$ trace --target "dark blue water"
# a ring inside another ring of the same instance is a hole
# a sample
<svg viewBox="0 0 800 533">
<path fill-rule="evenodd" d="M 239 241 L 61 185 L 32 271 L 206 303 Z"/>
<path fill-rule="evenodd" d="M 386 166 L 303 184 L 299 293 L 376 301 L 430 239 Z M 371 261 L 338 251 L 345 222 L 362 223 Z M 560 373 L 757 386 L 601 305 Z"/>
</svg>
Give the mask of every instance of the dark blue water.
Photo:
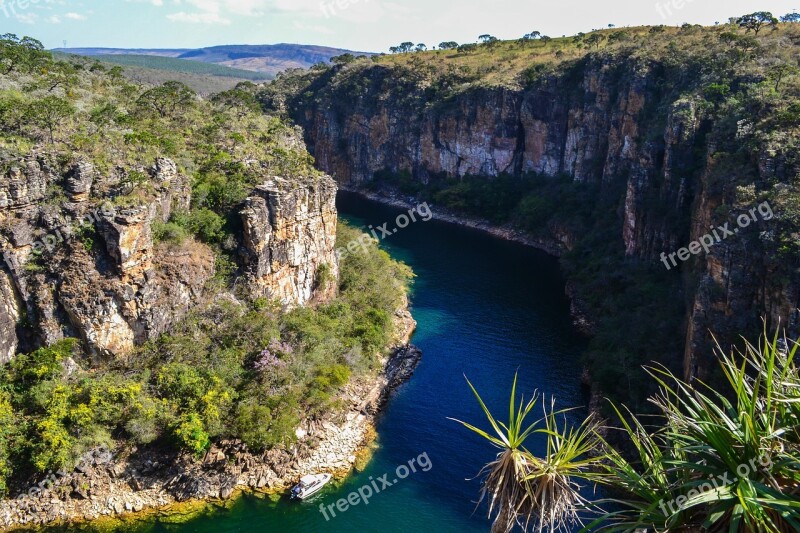
<svg viewBox="0 0 800 533">
<path fill-rule="evenodd" d="M 582 341 L 570 323 L 568 306 L 556 260 L 540 252 L 449 224 L 418 221 L 387 239 L 382 245 L 395 257 L 411 265 L 417 276 L 413 290 L 413 314 L 419 325 L 413 342 L 424 351 L 423 360 L 412 380 L 398 392 L 379 421 L 379 448 L 366 471 L 353 476 L 342 486 L 329 489 L 311 502 L 300 504 L 245 497 L 228 510 L 220 510 L 177 526 L 154 522 L 141 527 L 141 531 L 222 532 L 306 531 L 359 533 L 482 532 L 490 531 L 485 506 L 474 512 L 480 482 L 471 479 L 496 453 L 490 446 L 447 417 L 474 422 L 486 428 L 485 419 L 465 381 L 467 375 L 497 415 L 507 413 L 510 388 L 515 372 L 519 371 L 518 391 L 556 396 L 561 407 L 581 406 L 585 403 L 580 386 Z M 420 469 L 372 498 L 368 505 L 360 504 L 327 520 L 319 510 L 389 472 L 389 482 L 396 478 L 396 468 L 426 453 L 431 465 L 426 473 Z M 339 204 L 342 216 L 354 224 L 379 226 L 388 221 L 391 228 L 400 211 L 342 193 Z"/>
</svg>

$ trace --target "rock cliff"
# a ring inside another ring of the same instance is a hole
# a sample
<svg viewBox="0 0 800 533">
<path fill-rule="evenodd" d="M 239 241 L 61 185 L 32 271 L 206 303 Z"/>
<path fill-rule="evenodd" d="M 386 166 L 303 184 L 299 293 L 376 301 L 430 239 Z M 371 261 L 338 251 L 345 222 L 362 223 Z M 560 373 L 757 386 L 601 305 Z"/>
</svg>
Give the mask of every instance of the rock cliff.
<svg viewBox="0 0 800 533">
<path fill-rule="evenodd" d="M 305 305 L 315 296 L 325 301 L 334 295 L 335 287 L 330 281 L 338 278 L 338 263 L 335 253 L 337 214 L 335 203 L 337 184 L 328 176 L 305 183 L 276 178 L 257 188 L 247 200 L 241 213 L 243 225 L 243 258 L 246 282 L 252 294 L 279 300 L 285 305 Z"/>
<path fill-rule="evenodd" d="M 4 260 L 0 272 L 0 363 L 10 360 L 18 350 L 28 351 L 70 336 L 81 338 L 91 353 L 102 357 L 124 355 L 136 345 L 155 338 L 165 332 L 203 298 L 206 286 L 215 274 L 215 256 L 211 248 L 191 238 L 179 245 L 154 241 L 153 226 L 168 221 L 173 213 L 190 209 L 190 183 L 172 160 L 160 158 L 148 169 L 116 169 L 106 176 L 87 161 L 78 161 L 63 167 L 41 153 L 23 160 L 6 162 L 6 172 L 0 181 L 0 251 Z M 334 253 L 336 232 L 335 185 L 330 178 L 295 180 L 265 178 L 265 185 L 256 189 L 243 210 L 242 269 L 252 294 L 278 300 L 287 305 L 303 305 L 313 298 L 330 299 L 336 283 L 329 283 L 316 295 L 321 269 L 328 271 L 328 280 L 335 280 L 339 270 Z M 146 177 L 147 185 L 136 188 L 127 177 L 133 174 Z"/>
<path fill-rule="evenodd" d="M 700 76 L 691 71 L 701 67 L 689 60 L 677 68 L 667 60 L 610 54 L 590 54 L 516 88 L 476 83 L 440 97 L 430 91 L 438 76 L 423 74 L 424 70 L 364 62 L 339 67 L 305 79 L 284 107 L 305 130 L 308 145 L 320 168 L 351 189 L 375 188 L 381 174 L 405 176 L 421 185 L 457 183 L 470 176 L 492 181 L 503 175 L 527 179 L 568 179 L 594 193 L 612 215 L 607 221 L 614 248 L 626 262 L 670 277 L 682 290 L 671 293 L 672 303 L 684 309 L 682 323 L 672 336 L 686 339 L 684 352 L 665 354 L 673 361 L 683 361 L 686 375 L 705 377 L 712 364 L 712 329 L 724 343 L 737 343 L 741 334 L 758 333 L 761 315 L 796 330 L 800 280 L 793 268 L 798 258 L 779 258 L 766 220 L 759 220 L 739 234 L 666 274 L 661 254 L 671 254 L 760 202 L 776 183 L 789 183 L 799 172 L 784 146 L 737 132 L 736 110 L 719 114 L 704 97 Z M 552 235 L 553 241 L 579 243 L 589 227 L 570 223 L 572 236 Z M 606 282 L 594 299 L 602 299 L 616 291 Z M 741 84 L 759 81 L 741 73 Z M 755 190 L 747 203 L 740 191 Z M 650 321 L 647 312 L 637 320 Z M 548 198 L 556 207 L 558 197 Z"/>
</svg>

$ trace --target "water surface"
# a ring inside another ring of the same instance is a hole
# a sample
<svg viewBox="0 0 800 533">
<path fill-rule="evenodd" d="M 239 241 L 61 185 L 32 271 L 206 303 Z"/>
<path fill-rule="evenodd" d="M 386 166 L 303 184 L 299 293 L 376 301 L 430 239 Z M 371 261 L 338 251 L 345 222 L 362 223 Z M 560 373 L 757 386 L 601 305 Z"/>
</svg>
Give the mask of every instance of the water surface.
<svg viewBox="0 0 800 533">
<path fill-rule="evenodd" d="M 354 533 L 489 532 L 484 507 L 474 513 L 480 484 L 473 477 L 496 454 L 489 446 L 447 417 L 487 424 L 464 379 L 466 374 L 498 414 L 507 412 L 508 396 L 515 371 L 520 371 L 519 390 L 529 394 L 535 390 L 558 397 L 560 407 L 583 405 L 586 400 L 580 389 L 580 354 L 585 345 L 569 322 L 569 310 L 556 260 L 541 252 L 449 224 L 419 221 L 389 237 L 383 244 L 393 256 L 411 265 L 417 276 L 413 289 L 413 314 L 419 325 L 413 341 L 424 351 L 423 359 L 411 382 L 400 389 L 378 422 L 379 448 L 366 471 L 351 477 L 342 487 L 328 489 L 312 501 L 300 504 L 283 500 L 277 503 L 252 497 L 239 499 L 230 509 L 221 510 L 180 525 L 153 522 L 136 529 L 151 532 L 311 532 Z M 433 465 L 428 472 L 417 471 L 372 498 L 368 505 L 360 504 L 327 520 L 319 510 L 387 473 L 393 482 L 396 468 L 425 453 Z M 342 193 L 338 203 L 343 218 L 358 226 L 393 224 L 400 211 Z"/>
</svg>

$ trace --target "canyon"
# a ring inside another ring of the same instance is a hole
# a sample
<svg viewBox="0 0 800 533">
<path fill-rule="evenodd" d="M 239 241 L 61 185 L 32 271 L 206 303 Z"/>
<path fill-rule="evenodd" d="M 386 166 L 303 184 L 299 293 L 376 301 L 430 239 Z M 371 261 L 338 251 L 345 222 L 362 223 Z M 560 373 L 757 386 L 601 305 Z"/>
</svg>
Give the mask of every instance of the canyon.
<svg viewBox="0 0 800 533">
<path fill-rule="evenodd" d="M 783 210 L 798 168 L 790 135 L 756 132 L 760 117 L 735 108 L 721 112 L 705 99 L 701 77 L 691 74 L 701 60 L 687 56 L 681 65 L 662 56 L 646 59 L 629 50 L 594 54 L 560 64 L 515 87 L 448 79 L 441 55 L 393 62 L 362 61 L 276 82 L 284 91 L 267 90 L 261 98 L 271 108 L 285 113 L 304 129 L 308 145 L 320 169 L 332 175 L 344 187 L 390 198 L 406 198 L 421 189 L 454 187 L 466 180 L 485 180 L 489 189 L 503 177 L 544 181 L 568 181 L 605 207 L 608 215 L 585 223 L 569 215 L 549 218 L 534 231 L 543 248 L 559 255 L 570 254 L 591 229 L 602 224 L 621 263 L 650 271 L 669 295 L 671 304 L 680 307 L 678 325 L 668 333 L 679 341 L 673 346 L 639 346 L 633 365 L 644 364 L 654 349 L 673 367 L 680 366 L 687 378 L 707 379 L 715 365 L 714 348 L 718 340 L 725 351 L 740 341 L 739 335 L 756 334 L 764 327 L 785 327 L 790 335 L 797 335 L 800 285 L 793 261 L 778 252 L 778 234 L 787 229 L 784 223 L 762 221 L 667 274 L 658 258 L 676 251 L 709 232 L 715 223 L 730 222 L 768 195 Z M 577 287 L 568 277 L 568 286 L 577 306 L 577 314 L 595 323 L 610 310 L 597 306 L 579 309 L 588 289 Z M 728 73 L 733 79 L 732 85 L 752 81 L 752 73 Z M 592 289 L 600 300 L 613 294 L 613 286 Z M 558 210 L 559 197 L 543 195 L 552 212 Z M 381 179 L 389 175 L 412 192 L 397 191 L 397 181 Z M 640 321 L 658 320 L 644 311 Z M 641 281 L 631 277 L 619 283 L 636 284 Z M 615 275 L 603 271 L 594 273 L 595 278 Z M 452 90 L 436 89 L 449 83 Z"/>
</svg>

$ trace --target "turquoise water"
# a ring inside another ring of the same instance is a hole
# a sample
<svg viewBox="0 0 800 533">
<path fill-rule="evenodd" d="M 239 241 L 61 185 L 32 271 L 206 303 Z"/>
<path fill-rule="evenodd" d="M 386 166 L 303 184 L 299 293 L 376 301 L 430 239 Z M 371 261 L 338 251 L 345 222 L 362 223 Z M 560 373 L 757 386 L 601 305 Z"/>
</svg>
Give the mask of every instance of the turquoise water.
<svg viewBox="0 0 800 533">
<path fill-rule="evenodd" d="M 485 505 L 474 511 L 480 483 L 473 479 L 483 465 L 494 457 L 494 450 L 447 417 L 482 423 L 483 416 L 464 380 L 466 374 L 497 413 L 506 413 L 511 382 L 517 369 L 520 376 L 519 389 L 529 394 L 534 390 L 557 397 L 561 407 L 582 405 L 587 401 L 581 392 L 579 359 L 584 343 L 570 325 L 569 312 L 556 260 L 540 252 L 448 224 L 418 221 L 388 238 L 383 244 L 392 255 L 411 265 L 418 276 L 413 289 L 413 314 L 419 324 L 414 341 L 425 353 L 413 380 L 398 391 L 378 423 L 380 447 L 366 471 L 350 478 L 342 487 L 331 487 L 310 502 L 266 501 L 251 497 L 242 498 L 230 509 L 218 511 L 180 525 L 152 523 L 142 527 L 141 531 L 200 532 L 382 532 L 489 532 Z M 361 503 L 326 521 L 318 506 L 327 506 L 388 473 L 387 481 L 397 479 L 396 468 L 424 455 L 416 464 L 429 465 L 427 473 L 421 469 L 372 497 L 367 506 Z M 339 203 L 343 217 L 355 224 L 379 226 L 390 221 L 390 229 L 400 211 L 343 194 Z"/>
</svg>

